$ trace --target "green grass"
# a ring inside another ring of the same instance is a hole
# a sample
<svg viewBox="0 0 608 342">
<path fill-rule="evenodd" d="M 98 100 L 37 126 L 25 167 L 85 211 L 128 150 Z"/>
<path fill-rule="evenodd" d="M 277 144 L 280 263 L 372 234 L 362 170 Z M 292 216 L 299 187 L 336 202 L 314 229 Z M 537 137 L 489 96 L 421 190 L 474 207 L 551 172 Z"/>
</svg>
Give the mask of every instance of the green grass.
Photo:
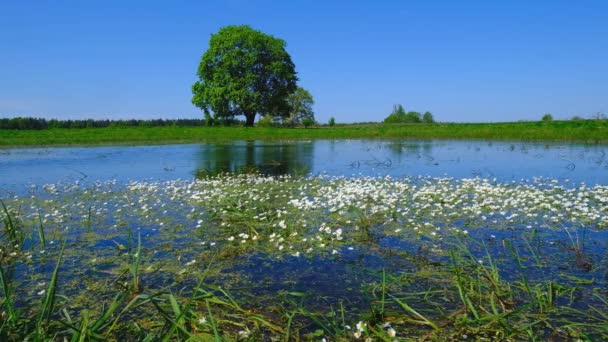
<svg viewBox="0 0 608 342">
<path fill-rule="evenodd" d="M 304 129 L 300 128 L 192 127 L 173 126 L 157 127 L 118 127 L 75 129 L 23 130 L 0 130 L 0 146 L 96 145 L 101 144 L 160 144 L 206 142 L 237 140 L 274 140 L 297 139 L 397 139 L 410 138 L 524 140 L 553 141 L 608 142 L 608 120 L 581 120 L 577 121 L 485 123 L 393 124 L 356 124 Z"/>
<path fill-rule="evenodd" d="M 599 234 L 608 227 L 607 189 L 601 186 L 564 191 L 560 186 L 548 189 L 540 185 L 495 184 L 477 179 L 453 183 L 445 179 L 401 181 L 384 178 L 348 179 L 219 175 L 192 182 L 134 182 L 124 187 L 99 183 L 91 187 L 56 186 L 0 202 L 0 341 L 47 340 L 95 341 L 299 341 L 410 341 L 437 341 L 608 340 L 608 299 L 606 295 L 605 234 Z M 588 258 L 593 267 L 581 269 L 578 258 Z M 565 205 L 583 199 L 576 209 Z M 8 231 L 20 231 L 17 241 Z M 535 222 L 540 228 L 522 228 Z"/>
</svg>

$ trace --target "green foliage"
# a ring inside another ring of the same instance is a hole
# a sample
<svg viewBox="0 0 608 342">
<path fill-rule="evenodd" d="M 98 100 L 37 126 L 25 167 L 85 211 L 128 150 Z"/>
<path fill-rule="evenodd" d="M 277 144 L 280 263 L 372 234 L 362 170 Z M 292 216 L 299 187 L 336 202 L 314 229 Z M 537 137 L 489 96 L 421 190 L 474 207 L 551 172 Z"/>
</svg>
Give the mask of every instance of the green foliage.
<svg viewBox="0 0 608 342">
<path fill-rule="evenodd" d="M 335 120 L 335 118 L 334 117 L 330 117 L 329 122 L 328 120 L 328 124 L 330 127 L 334 127 L 336 123 Z"/>
<path fill-rule="evenodd" d="M 285 50 L 285 41 L 253 29 L 247 25 L 242 26 L 226 26 L 211 36 L 208 50 L 203 54 L 197 73 L 200 80 L 193 85 L 192 90 L 193 94 L 192 103 L 204 110 L 212 110 L 216 117 L 230 118 L 240 115 L 244 115 L 246 119 L 246 126 L 253 126 L 256 114 L 279 116 L 289 116 L 289 106 L 286 98 L 295 91 L 297 78 L 294 65 L 289 54 Z"/>
<path fill-rule="evenodd" d="M 422 118 L 422 122 L 427 123 L 433 123 L 435 122 L 432 113 L 427 111 L 427 112 L 424 113 Z"/>
<path fill-rule="evenodd" d="M 300 124 L 304 124 L 304 121 L 310 122 L 311 119 L 314 124 L 314 113 L 312 107 L 314 103 L 312 95 L 306 90 L 298 86 L 296 90 L 293 94 L 289 95 L 287 100 L 290 110 L 289 115 L 284 122 L 289 126 L 294 127 Z"/>
<path fill-rule="evenodd" d="M 210 111 L 205 111 L 204 113 L 204 117 L 205 125 L 208 126 L 212 126 L 215 124 L 214 119 L 209 112 Z"/>
<path fill-rule="evenodd" d="M 273 125 L 273 118 L 269 115 L 265 115 L 267 116 L 263 116 L 258 122 L 258 126 L 261 127 L 272 127 Z"/>
<path fill-rule="evenodd" d="M 568 120 L 541 123 L 537 122 L 474 123 L 439 123 L 432 125 L 393 125 L 373 123 L 339 125 L 333 129 L 322 130 L 288 129 L 275 128 L 271 130 L 253 130 L 240 127 L 198 127 L 176 126 L 154 127 L 119 127 L 68 129 L 30 130 L 18 130 L 0 129 L 0 147 L 19 146 L 86 145 L 119 144 L 150 144 L 187 143 L 242 140 L 321 139 L 355 139 L 364 138 L 391 139 L 395 138 L 448 139 L 488 139 L 549 141 L 583 141 L 593 143 L 608 142 L 608 120 Z M 234 124 L 240 126 L 242 122 Z"/>
<path fill-rule="evenodd" d="M 315 125 L 315 120 L 313 118 L 307 117 L 302 120 L 302 124 L 303 124 L 305 128 L 308 128 L 314 125 Z"/>
<path fill-rule="evenodd" d="M 411 111 L 406 113 L 406 112 L 402 105 L 398 104 L 393 106 L 393 110 L 386 119 L 385 117 L 384 123 L 418 123 L 422 122 L 422 115 L 418 112 Z M 432 119 L 432 113 L 427 112 L 430 116 L 431 121 Z"/>
<path fill-rule="evenodd" d="M 411 111 L 407 113 L 405 117 L 405 122 L 408 123 L 420 123 L 422 120 L 421 115 L 419 112 Z"/>
<path fill-rule="evenodd" d="M 542 121 L 548 122 L 549 121 L 553 121 L 553 116 L 551 114 L 547 113 L 542 116 Z"/>
<path fill-rule="evenodd" d="M 402 105 L 398 104 L 393 106 L 393 111 L 389 115 L 388 117 L 384 119 L 384 123 L 400 123 L 405 122 L 405 117 L 406 113 Z"/>
<path fill-rule="evenodd" d="M 202 126 L 206 124 L 207 116 L 205 116 L 205 121 L 200 119 L 161 119 L 139 120 L 132 119 L 128 120 L 110 120 L 106 119 L 98 120 L 89 119 L 83 120 L 63 120 L 26 117 L 4 118 L 0 118 L 0 129 L 27 130 L 38 130 L 64 128 L 71 129 L 99 128 L 112 127 L 147 127 L 170 126 Z"/>
</svg>

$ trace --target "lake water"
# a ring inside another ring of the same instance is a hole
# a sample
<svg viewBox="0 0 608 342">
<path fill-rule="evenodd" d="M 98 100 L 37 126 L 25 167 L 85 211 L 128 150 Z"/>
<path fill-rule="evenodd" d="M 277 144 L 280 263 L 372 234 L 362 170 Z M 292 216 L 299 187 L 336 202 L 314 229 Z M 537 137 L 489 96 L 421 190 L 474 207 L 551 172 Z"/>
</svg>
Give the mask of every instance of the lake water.
<svg viewBox="0 0 608 342">
<path fill-rule="evenodd" d="M 289 174 L 368 175 L 377 176 L 390 175 L 396 177 L 418 175 L 463 178 L 477 177 L 494 178 L 502 182 L 539 177 L 554 178 L 565 182 L 595 184 L 608 184 L 608 146 L 583 144 L 430 140 L 379 141 L 375 140 L 319 140 L 284 142 L 242 141 L 230 143 L 147 146 L 118 146 L 0 149 L 0 188 L 5 192 L 21 192 L 25 185 L 63 182 L 103 180 L 153 180 L 192 179 L 198 174 L 213 174 L 221 172 L 237 172 L 246 169 L 254 169 L 270 175 Z"/>
<path fill-rule="evenodd" d="M 500 314 L 478 322 L 500 321 L 500 325 L 519 329 L 514 340 L 527 339 L 527 325 L 540 340 L 586 335 L 599 341 L 608 337 L 608 317 L 596 320 L 597 313 L 608 311 L 608 145 L 434 140 L 319 140 L 279 142 L 250 141 L 177 145 L 0 149 L 0 226 L 6 234 L 0 235 L 0 265 L 10 272 L 16 306 L 26 312 L 35 311 L 48 285 L 56 260 L 60 260 L 58 293 L 63 299 L 57 306 L 77 318 L 86 309 L 99 314 L 115 298 L 125 301 L 137 293 L 159 295 L 159 303 L 169 303 L 168 294 L 196 308 L 187 314 L 189 325 L 211 336 L 212 329 L 204 316 L 211 297 L 215 304 L 236 301 L 250 311 L 234 310 L 228 304 L 213 305 L 214 314 L 238 317 L 237 325 L 221 324 L 230 341 L 240 338 L 243 326 L 265 337 L 275 328 L 257 327 L 266 320 L 285 327 L 284 317 L 297 311 L 293 328 L 304 336 L 325 336 L 332 340 L 351 340 L 357 323 L 365 322 L 379 331 L 394 326 L 398 336 L 424 336 L 429 333 L 398 300 L 404 300 L 419 313 L 440 323 L 457 338 L 472 333 L 460 323 L 474 318 L 463 307 L 463 290 L 482 311 L 491 307 Z M 116 328 L 117 340 L 156 335 L 171 309 L 141 305 L 130 309 Z M 70 337 L 56 312 L 52 333 Z M 132 320 L 145 331 L 130 336 Z M 286 336 L 273 330 L 274 337 L 261 340 L 278 340 Z M 324 176 L 320 177 L 265 177 L 282 175 Z M 239 176 L 205 177 L 230 172 Z M 384 310 L 385 300 L 388 314 L 380 318 L 378 309 Z"/>
</svg>

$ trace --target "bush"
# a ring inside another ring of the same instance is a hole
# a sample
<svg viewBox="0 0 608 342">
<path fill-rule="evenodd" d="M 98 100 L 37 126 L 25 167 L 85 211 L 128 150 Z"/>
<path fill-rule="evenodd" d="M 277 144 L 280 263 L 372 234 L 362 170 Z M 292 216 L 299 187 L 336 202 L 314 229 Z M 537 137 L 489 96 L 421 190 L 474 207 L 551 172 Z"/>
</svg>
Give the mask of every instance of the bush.
<svg viewBox="0 0 608 342">
<path fill-rule="evenodd" d="M 553 121 L 553 116 L 551 114 L 547 113 L 548 114 L 543 115 L 542 120 L 543 121 L 547 122 L 552 121 Z"/>
<path fill-rule="evenodd" d="M 410 123 L 418 123 L 422 122 L 421 115 L 419 112 L 411 111 L 405 115 L 405 121 L 403 122 Z"/>
<path fill-rule="evenodd" d="M 314 125 L 315 124 L 315 120 L 309 117 L 302 120 L 302 124 L 303 124 L 305 128 L 309 128 L 309 127 Z"/>
<path fill-rule="evenodd" d="M 411 111 L 406 113 L 402 105 L 398 104 L 393 106 L 393 110 L 389 116 L 384 119 L 384 123 L 419 123 L 424 121 L 429 123 L 434 121 L 432 114 L 430 112 L 426 112 L 424 118 L 419 112 Z"/>
<path fill-rule="evenodd" d="M 427 111 L 423 114 L 422 121 L 425 123 L 433 123 L 435 122 L 433 117 L 432 113 L 431 113 Z"/>
<path fill-rule="evenodd" d="M 384 119 L 384 123 L 401 123 L 405 122 L 406 113 L 402 105 L 398 104 L 400 105 L 395 105 L 393 106 L 393 110 L 389 116 Z"/>
<path fill-rule="evenodd" d="M 259 118 L 258 125 L 260 127 L 272 127 L 273 125 L 273 119 L 271 115 L 265 115 L 267 116 L 263 116 L 260 120 Z"/>
</svg>

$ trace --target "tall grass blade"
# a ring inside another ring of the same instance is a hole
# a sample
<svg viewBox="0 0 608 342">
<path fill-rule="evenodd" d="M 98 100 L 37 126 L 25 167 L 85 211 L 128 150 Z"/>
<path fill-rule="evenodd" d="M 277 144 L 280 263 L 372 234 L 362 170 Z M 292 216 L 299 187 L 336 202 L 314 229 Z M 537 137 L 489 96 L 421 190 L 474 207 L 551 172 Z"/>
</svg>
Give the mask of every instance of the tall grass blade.
<svg viewBox="0 0 608 342">
<path fill-rule="evenodd" d="M 209 321 L 213 331 L 214 335 L 214 341 L 217 342 L 221 342 L 222 340 L 220 335 L 219 334 L 215 320 L 211 311 L 211 308 L 209 304 L 209 301 L 206 299 L 205 301 L 209 317 Z"/>
<path fill-rule="evenodd" d="M 140 274 L 139 270 L 141 255 L 141 233 L 139 233 L 138 236 L 138 244 L 136 253 L 134 258 L 132 267 L 131 267 L 133 279 L 132 288 L 132 292 L 137 294 L 141 291 Z"/>
<path fill-rule="evenodd" d="M 38 231 L 39 243 L 43 248 L 46 247 L 46 241 L 44 232 L 44 228 L 43 223 L 42 216 L 39 210 L 38 211 L 38 221 L 39 219 Z"/>
<path fill-rule="evenodd" d="M 399 304 L 403 309 L 410 313 L 419 318 L 420 319 L 415 322 L 421 323 L 427 325 L 431 327 L 435 330 L 439 330 L 438 326 L 430 320 L 418 312 L 406 303 L 400 300 L 394 296 L 390 295 L 392 299 Z"/>
<path fill-rule="evenodd" d="M 6 306 L 9 317 L 8 321 L 14 324 L 18 321 L 17 313 L 15 309 L 13 296 L 10 282 L 5 275 L 4 270 L 0 264 L 0 282 L 2 286 L 4 293 L 5 297 L 2 303 Z"/>
<path fill-rule="evenodd" d="M 46 297 L 41 310 L 39 316 L 37 323 L 37 329 L 39 333 L 41 328 L 43 321 L 47 326 L 50 321 L 56 298 L 56 290 L 57 286 L 58 276 L 59 269 L 65 246 L 65 242 L 62 242 L 60 252 L 47 290 L 46 291 Z"/>
</svg>

